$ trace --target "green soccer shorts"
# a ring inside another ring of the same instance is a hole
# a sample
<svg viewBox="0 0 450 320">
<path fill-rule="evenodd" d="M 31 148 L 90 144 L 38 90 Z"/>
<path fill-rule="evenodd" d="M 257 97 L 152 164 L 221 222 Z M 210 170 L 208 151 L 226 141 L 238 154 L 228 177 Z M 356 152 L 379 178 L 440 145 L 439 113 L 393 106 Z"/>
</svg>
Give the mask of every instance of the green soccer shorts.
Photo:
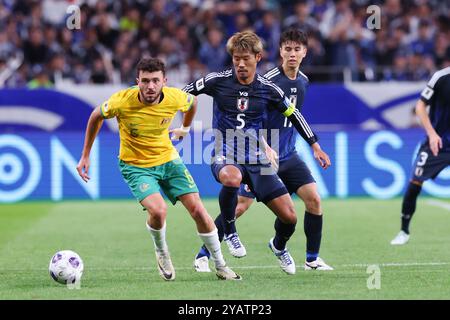
<svg viewBox="0 0 450 320">
<path fill-rule="evenodd" d="M 119 166 L 123 177 L 135 198 L 140 202 L 148 196 L 158 192 L 162 189 L 164 193 L 174 205 L 177 201 L 179 196 L 189 193 L 199 193 L 198 189 L 190 173 L 180 158 L 178 158 L 161 165 L 145 168 L 129 165 L 119 159 Z"/>
</svg>

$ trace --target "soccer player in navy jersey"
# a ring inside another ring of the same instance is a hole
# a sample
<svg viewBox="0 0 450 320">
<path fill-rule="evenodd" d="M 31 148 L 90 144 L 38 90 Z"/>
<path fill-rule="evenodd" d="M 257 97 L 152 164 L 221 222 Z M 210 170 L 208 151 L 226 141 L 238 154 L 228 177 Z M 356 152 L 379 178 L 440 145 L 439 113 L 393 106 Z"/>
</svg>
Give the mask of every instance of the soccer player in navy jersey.
<svg viewBox="0 0 450 320">
<path fill-rule="evenodd" d="M 279 87 L 269 80 L 256 73 L 257 63 L 261 60 L 262 44 L 258 36 L 252 32 L 247 31 L 234 34 L 227 42 L 227 50 L 232 57 L 234 68 L 217 73 L 212 73 L 191 83 L 184 88 L 186 92 L 196 95 L 204 93 L 210 95 L 214 98 L 213 128 L 215 129 L 215 148 L 211 167 L 214 177 L 222 186 L 219 196 L 219 204 L 221 212 L 215 224 L 223 226 L 224 238 L 233 256 L 240 257 L 245 256 L 246 252 L 239 238 L 234 225 L 238 194 L 241 183 L 247 184 L 258 200 L 266 204 L 277 216 L 275 223 L 275 236 L 269 240 L 269 247 L 278 259 L 282 270 L 289 274 L 295 274 L 296 270 L 294 261 L 285 245 L 295 231 L 297 218 L 293 202 L 286 188 L 279 178 L 264 152 L 260 152 L 262 139 L 260 133 L 266 123 L 269 110 L 275 110 L 289 119 L 293 126 L 312 147 L 316 158 L 322 167 L 326 168 L 331 164 L 328 155 L 321 149 L 316 136 L 299 111 Z"/>
<path fill-rule="evenodd" d="M 421 145 L 416 157 L 410 181 L 404 194 L 402 203 L 401 230 L 391 242 L 392 245 L 404 245 L 409 241 L 410 235 L 409 227 L 411 219 L 416 209 L 416 203 L 422 187 L 423 182 L 429 179 L 433 179 L 443 170 L 450 165 L 450 57 L 447 56 L 446 67 L 436 72 L 429 81 L 416 104 L 415 110 L 423 126 L 427 136 Z M 427 113 L 427 106 L 431 107 Z"/>
<path fill-rule="evenodd" d="M 267 146 L 266 154 L 274 165 L 278 167 L 278 174 L 290 194 L 296 193 L 305 203 L 304 230 L 306 237 L 306 257 L 304 266 L 305 270 L 334 270 L 319 257 L 319 252 L 322 233 L 322 214 L 321 201 L 314 178 L 305 163 L 300 159 L 295 146 L 298 134 L 288 119 L 276 110 L 272 110 L 268 113 L 266 124 L 268 131 L 268 145 L 277 144 L 279 151 L 278 155 L 271 147 Z M 300 65 L 307 52 L 307 35 L 297 28 L 290 28 L 283 32 L 279 40 L 280 55 L 282 59 L 282 65 L 269 70 L 264 76 L 282 89 L 297 109 L 301 111 L 308 82 L 308 77 L 299 70 Z M 235 213 L 237 218 L 247 211 L 253 202 L 255 195 L 246 184 L 242 184 L 239 191 L 238 202 Z M 194 262 L 197 271 L 206 272 L 210 271 L 208 263 L 208 253 L 206 248 L 202 247 Z M 223 239 L 223 225 L 220 224 L 221 220 L 216 219 L 219 235 L 219 239 Z M 271 129 L 278 129 L 278 141 L 272 141 Z"/>
</svg>

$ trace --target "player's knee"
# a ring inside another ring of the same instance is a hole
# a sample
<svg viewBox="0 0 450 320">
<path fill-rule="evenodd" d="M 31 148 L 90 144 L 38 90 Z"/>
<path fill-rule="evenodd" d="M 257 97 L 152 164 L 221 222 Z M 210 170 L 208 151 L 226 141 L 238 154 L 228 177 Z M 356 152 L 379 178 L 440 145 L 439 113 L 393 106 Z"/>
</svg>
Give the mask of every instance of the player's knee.
<svg viewBox="0 0 450 320">
<path fill-rule="evenodd" d="M 220 172 L 220 176 L 219 177 L 220 181 L 224 186 L 231 187 L 239 188 L 242 180 L 242 176 L 241 176 L 240 172 L 234 173 L 236 172 L 231 172 L 225 171 L 227 172 Z"/>
<path fill-rule="evenodd" d="M 307 211 L 313 214 L 317 214 L 320 215 L 321 213 L 321 200 L 319 195 L 317 194 L 315 194 L 305 199 L 305 206 Z"/>
<path fill-rule="evenodd" d="M 230 176 L 226 176 L 225 178 L 221 179 L 221 181 L 224 186 L 231 187 L 239 188 L 240 187 L 241 179 L 240 177 Z"/>
<path fill-rule="evenodd" d="M 285 211 L 283 217 L 280 217 L 280 221 L 281 219 L 283 223 L 290 224 L 296 224 L 297 222 L 297 216 L 296 214 L 294 205 L 288 204 L 285 209 Z"/>
<path fill-rule="evenodd" d="M 206 211 L 201 203 L 193 203 L 187 208 L 192 218 L 196 221 L 205 220 L 207 215 Z"/>
<path fill-rule="evenodd" d="M 160 203 L 162 204 L 147 206 L 146 208 L 152 218 L 159 220 L 164 220 L 166 216 L 167 212 L 167 205 L 164 203 Z"/>
</svg>

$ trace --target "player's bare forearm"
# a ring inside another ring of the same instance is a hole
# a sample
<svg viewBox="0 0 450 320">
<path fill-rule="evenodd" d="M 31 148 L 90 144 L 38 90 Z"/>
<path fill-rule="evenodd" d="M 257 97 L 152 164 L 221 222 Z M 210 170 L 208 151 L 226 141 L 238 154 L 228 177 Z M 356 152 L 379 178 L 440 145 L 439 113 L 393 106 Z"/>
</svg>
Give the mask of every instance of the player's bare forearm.
<svg viewBox="0 0 450 320">
<path fill-rule="evenodd" d="M 98 107 L 92 112 L 88 121 L 83 149 L 81 157 L 76 168 L 79 175 L 83 180 L 83 181 L 87 182 L 90 180 L 89 173 L 90 162 L 89 157 L 90 151 L 94 141 L 101 127 L 103 122 L 103 118 L 101 115 L 99 107 Z"/>
<path fill-rule="evenodd" d="M 91 114 L 89 119 L 88 122 L 85 135 L 85 139 L 82 153 L 82 157 L 89 157 L 90 151 L 94 142 L 95 139 L 103 123 L 103 118 L 101 114 L 99 106 L 98 108 L 97 106 Z"/>
<path fill-rule="evenodd" d="M 194 99 L 191 108 L 186 112 L 184 114 L 182 123 L 182 127 L 170 130 L 169 133 L 173 135 L 171 135 L 171 140 L 181 140 L 189 133 L 190 127 L 197 110 L 197 97 L 194 96 Z"/>
<path fill-rule="evenodd" d="M 415 108 L 416 113 L 420 120 L 420 121 L 424 128 L 428 136 L 435 134 L 436 134 L 436 132 L 432 125 L 429 117 L 427 112 L 425 103 L 421 100 L 418 100 L 418 101 Z"/>
<path fill-rule="evenodd" d="M 192 105 L 190 109 L 184 114 L 183 119 L 183 126 L 186 127 L 190 127 L 197 111 L 197 98 L 198 97 L 194 96 L 194 100 Z"/>
</svg>

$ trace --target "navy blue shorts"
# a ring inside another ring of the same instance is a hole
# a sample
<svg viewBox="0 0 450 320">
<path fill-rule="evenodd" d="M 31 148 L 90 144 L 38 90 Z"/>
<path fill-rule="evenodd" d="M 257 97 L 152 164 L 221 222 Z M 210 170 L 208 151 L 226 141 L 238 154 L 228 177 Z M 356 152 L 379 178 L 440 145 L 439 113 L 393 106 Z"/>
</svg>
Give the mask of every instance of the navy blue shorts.
<svg viewBox="0 0 450 320">
<path fill-rule="evenodd" d="M 296 193 L 298 189 L 303 185 L 316 182 L 313 177 L 309 169 L 304 161 L 300 159 L 297 153 L 295 153 L 287 159 L 280 161 L 278 175 L 286 187 L 290 194 Z M 246 197 L 253 198 L 255 197 L 250 188 L 246 185 L 242 184 L 239 191 L 239 195 Z"/>
<path fill-rule="evenodd" d="M 414 180 L 423 182 L 429 179 L 434 179 L 445 168 L 450 165 L 450 152 L 443 149 L 440 150 L 437 156 L 433 155 L 429 146 L 428 140 L 421 144 L 421 146 L 417 154 L 416 159 L 414 163 L 412 175 L 410 180 Z"/>
<path fill-rule="evenodd" d="M 258 201 L 265 203 L 267 203 L 280 196 L 289 192 L 273 169 L 272 170 L 272 174 L 261 174 L 261 169 L 268 170 L 263 173 L 271 170 L 270 164 L 228 164 L 220 162 L 215 162 L 211 164 L 211 169 L 216 181 L 220 182 L 219 177 L 219 173 L 222 168 L 227 165 L 231 165 L 239 169 L 243 177 L 242 184 L 246 184 L 250 189 Z"/>
</svg>

